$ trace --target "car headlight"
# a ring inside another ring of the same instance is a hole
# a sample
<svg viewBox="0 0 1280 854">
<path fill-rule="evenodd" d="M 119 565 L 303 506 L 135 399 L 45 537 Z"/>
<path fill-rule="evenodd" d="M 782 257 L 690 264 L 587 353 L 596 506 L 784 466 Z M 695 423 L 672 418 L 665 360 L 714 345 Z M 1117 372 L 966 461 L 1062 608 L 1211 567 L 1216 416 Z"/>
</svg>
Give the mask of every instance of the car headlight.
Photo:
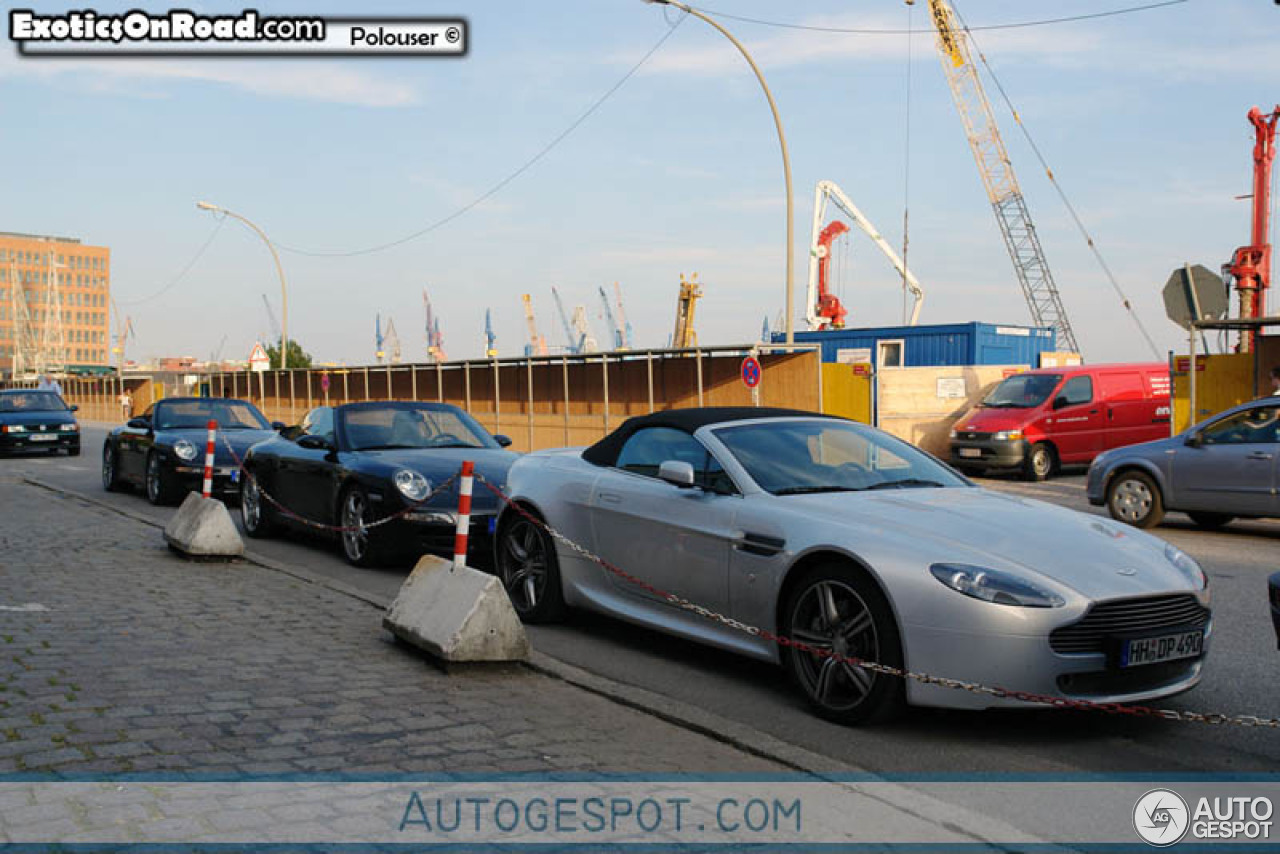
<svg viewBox="0 0 1280 854">
<path fill-rule="evenodd" d="M 0 431 L 7 433 L 21 433 L 26 431 L 25 425 L 15 424 L 8 425 L 0 425 Z"/>
<path fill-rule="evenodd" d="M 1194 559 L 1172 544 L 1166 544 L 1164 552 L 1166 559 L 1172 564 L 1198 589 L 1202 590 L 1208 587 L 1208 576 Z"/>
<path fill-rule="evenodd" d="M 1021 430 L 1011 430 L 1009 431 L 1001 431 L 994 433 L 992 438 L 997 441 L 1021 440 L 1023 438 L 1023 434 Z"/>
<path fill-rule="evenodd" d="M 399 469 L 391 476 L 397 489 L 405 498 L 415 502 L 422 501 L 428 494 L 430 490 L 430 484 L 424 476 L 417 472 L 406 469 Z"/>
<path fill-rule="evenodd" d="M 1066 601 L 1060 596 L 1012 573 L 964 564 L 932 564 L 930 570 L 934 577 L 952 589 L 970 597 L 996 604 L 1040 608 L 1062 607 Z"/>
<path fill-rule="evenodd" d="M 949 438 L 953 440 L 957 438 L 958 434 L 956 430 L 952 429 L 949 434 Z"/>
<path fill-rule="evenodd" d="M 74 432 L 78 431 L 78 423 L 67 423 L 60 425 L 59 429 L 64 432 Z"/>
<path fill-rule="evenodd" d="M 186 439 L 181 439 L 174 443 L 173 450 L 176 456 L 185 461 L 190 461 L 195 459 L 198 453 L 196 446 Z"/>
</svg>

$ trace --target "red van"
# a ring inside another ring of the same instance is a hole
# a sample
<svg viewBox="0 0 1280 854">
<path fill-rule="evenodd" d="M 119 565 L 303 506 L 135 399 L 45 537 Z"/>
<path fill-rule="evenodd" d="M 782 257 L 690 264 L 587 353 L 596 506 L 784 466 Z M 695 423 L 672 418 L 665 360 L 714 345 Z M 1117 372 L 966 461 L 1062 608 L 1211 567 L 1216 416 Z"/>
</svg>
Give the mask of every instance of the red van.
<svg viewBox="0 0 1280 854">
<path fill-rule="evenodd" d="M 1027 480 L 1043 480 L 1063 464 L 1086 464 L 1107 449 L 1168 437 L 1170 427 L 1170 380 L 1168 366 L 1162 363 L 1138 363 L 1047 368 L 1023 372 L 1005 378 L 982 402 L 959 419 L 950 434 L 950 462 L 955 467 L 969 473 L 1018 468 Z"/>
</svg>

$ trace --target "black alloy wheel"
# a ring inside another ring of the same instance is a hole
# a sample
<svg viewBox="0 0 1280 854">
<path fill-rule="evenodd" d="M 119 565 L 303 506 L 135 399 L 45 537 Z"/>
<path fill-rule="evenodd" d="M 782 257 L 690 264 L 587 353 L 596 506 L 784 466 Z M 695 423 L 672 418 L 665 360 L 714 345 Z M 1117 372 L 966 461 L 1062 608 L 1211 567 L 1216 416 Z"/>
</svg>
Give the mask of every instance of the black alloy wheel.
<svg viewBox="0 0 1280 854">
<path fill-rule="evenodd" d="M 565 609 L 559 569 L 554 544 L 549 534 L 538 524 L 528 518 L 516 517 L 503 523 L 498 538 L 498 573 L 514 608 L 523 621 L 531 623 L 554 622 L 562 617 Z"/>
</svg>

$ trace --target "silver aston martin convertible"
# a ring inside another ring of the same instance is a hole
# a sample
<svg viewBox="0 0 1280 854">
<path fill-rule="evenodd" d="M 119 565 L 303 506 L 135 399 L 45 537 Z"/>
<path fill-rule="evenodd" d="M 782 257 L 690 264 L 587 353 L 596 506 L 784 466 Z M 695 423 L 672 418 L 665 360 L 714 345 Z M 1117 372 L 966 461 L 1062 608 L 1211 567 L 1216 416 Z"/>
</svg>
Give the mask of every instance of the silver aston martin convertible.
<svg viewBox="0 0 1280 854">
<path fill-rule="evenodd" d="M 882 674 L 850 663 L 850 658 L 1047 697 L 1112 702 L 1146 701 L 1183 692 L 1198 683 L 1211 631 L 1207 578 L 1195 561 L 1172 545 L 1113 521 L 979 488 L 927 454 L 874 428 L 839 418 L 785 410 L 699 408 L 634 417 L 593 447 L 531 453 L 513 464 L 508 489 L 520 508 L 503 511 L 495 537 L 496 566 L 518 612 L 527 622 L 552 621 L 567 607 L 582 607 L 785 666 L 818 714 L 849 724 L 887 719 L 906 703 L 957 708 L 1022 705 L 1028 701 L 958 690 Z M 541 522 L 635 578 L 626 579 L 547 535 Z M 786 648 L 744 627 L 766 630 L 805 644 L 809 652 Z M 723 614 L 735 624 L 709 618 L 697 609 Z"/>
</svg>

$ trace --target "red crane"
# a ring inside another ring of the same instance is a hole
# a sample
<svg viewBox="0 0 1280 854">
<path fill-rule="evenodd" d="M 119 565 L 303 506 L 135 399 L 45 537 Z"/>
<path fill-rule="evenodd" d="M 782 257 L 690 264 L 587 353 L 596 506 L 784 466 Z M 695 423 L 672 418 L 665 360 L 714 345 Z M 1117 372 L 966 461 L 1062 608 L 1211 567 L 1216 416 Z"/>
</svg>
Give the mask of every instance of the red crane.
<svg viewBox="0 0 1280 854">
<path fill-rule="evenodd" d="M 830 292 L 828 281 L 828 274 L 832 242 L 841 235 L 849 231 L 849 226 L 838 220 L 834 220 L 821 230 L 817 241 L 818 257 L 817 282 L 818 286 L 817 315 L 825 320 L 826 324 L 823 328 L 832 328 L 839 329 L 845 326 L 844 319 L 848 313 L 837 296 Z"/>
<path fill-rule="evenodd" d="M 1270 283 L 1272 245 L 1268 242 L 1269 228 L 1271 173 L 1275 152 L 1274 146 L 1277 124 L 1280 119 L 1280 105 L 1268 117 L 1257 107 L 1252 107 L 1247 116 L 1255 131 L 1251 244 L 1237 248 L 1226 270 L 1235 280 L 1235 286 L 1240 295 L 1240 318 L 1259 318 L 1265 305 L 1265 292 Z M 1252 352 L 1255 333 L 1250 330 L 1241 333 L 1240 352 Z"/>
</svg>

